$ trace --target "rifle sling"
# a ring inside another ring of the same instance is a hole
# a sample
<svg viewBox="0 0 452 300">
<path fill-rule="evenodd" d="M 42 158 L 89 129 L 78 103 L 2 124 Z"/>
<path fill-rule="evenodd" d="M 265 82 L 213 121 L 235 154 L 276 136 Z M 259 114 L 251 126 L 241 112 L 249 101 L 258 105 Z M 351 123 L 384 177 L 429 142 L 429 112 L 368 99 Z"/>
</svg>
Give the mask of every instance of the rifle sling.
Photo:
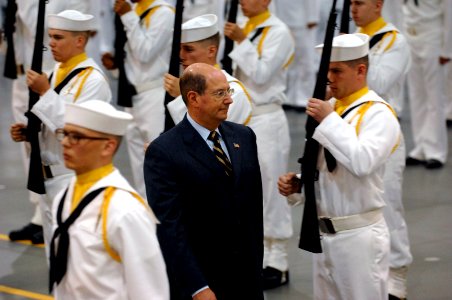
<svg viewBox="0 0 452 300">
<path fill-rule="evenodd" d="M 254 35 L 250 38 L 250 41 L 253 42 L 257 37 L 261 35 L 265 27 L 260 27 L 262 28 L 258 28 Z"/>
<path fill-rule="evenodd" d="M 387 32 L 383 32 L 375 35 L 370 39 L 369 44 L 369 48 L 371 49 L 380 41 L 381 41 L 385 34 L 392 31 L 385 31 Z"/>
<path fill-rule="evenodd" d="M 69 81 L 81 72 L 88 68 L 89 67 L 81 67 L 83 68 L 79 68 L 75 69 L 68 74 L 54 89 L 54 90 L 58 95 L 64 87 L 69 83 Z M 53 71 L 49 77 L 49 82 L 50 82 L 53 76 Z"/>
</svg>

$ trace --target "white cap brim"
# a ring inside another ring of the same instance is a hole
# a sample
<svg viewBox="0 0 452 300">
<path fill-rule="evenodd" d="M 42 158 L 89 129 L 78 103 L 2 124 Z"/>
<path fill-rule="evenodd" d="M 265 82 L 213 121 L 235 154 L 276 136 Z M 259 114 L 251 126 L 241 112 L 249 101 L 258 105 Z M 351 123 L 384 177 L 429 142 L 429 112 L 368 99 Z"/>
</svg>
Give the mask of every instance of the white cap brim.
<svg viewBox="0 0 452 300">
<path fill-rule="evenodd" d="M 96 29 L 94 18 L 93 16 L 88 14 L 84 14 L 78 11 L 74 10 L 66 10 L 56 14 L 48 14 L 48 28 L 61 30 L 72 31 L 90 31 Z"/>
<path fill-rule="evenodd" d="M 128 126 L 134 118 L 130 114 L 116 109 L 110 104 L 104 101 L 98 100 L 90 100 L 79 104 L 74 104 L 70 103 L 66 104 L 66 108 L 64 120 L 65 123 L 74 125 L 99 132 L 119 136 L 125 135 Z"/>
<path fill-rule="evenodd" d="M 195 42 L 198 41 L 203 40 L 212 36 L 219 32 L 218 23 L 218 19 L 216 15 L 212 14 L 208 14 L 199 16 L 189 20 L 182 24 L 181 43 Z"/>
<path fill-rule="evenodd" d="M 340 35 L 334 38 L 332 48 L 331 57 L 330 61 L 333 62 L 345 61 L 349 61 L 361 58 L 366 56 L 369 52 L 369 36 L 365 34 L 357 33 L 352 34 L 346 34 Z M 324 44 L 321 44 L 315 47 L 319 52 L 323 51 Z"/>
</svg>

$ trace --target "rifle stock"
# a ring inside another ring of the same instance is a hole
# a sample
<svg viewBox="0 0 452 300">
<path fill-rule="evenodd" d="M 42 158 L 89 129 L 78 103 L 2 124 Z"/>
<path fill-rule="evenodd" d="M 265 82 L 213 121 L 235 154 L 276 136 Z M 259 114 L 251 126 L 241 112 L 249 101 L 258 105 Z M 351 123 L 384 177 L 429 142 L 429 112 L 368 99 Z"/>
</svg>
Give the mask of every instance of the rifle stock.
<svg viewBox="0 0 452 300">
<path fill-rule="evenodd" d="M 8 0 L 5 13 L 4 28 L 7 45 L 5 60 L 4 77 L 12 79 L 17 79 L 17 66 L 15 56 L 14 38 L 13 38 L 15 30 L 16 17 L 17 7 L 15 0 Z"/>
<path fill-rule="evenodd" d="M 41 129 L 41 120 L 33 114 L 31 110 L 35 103 L 39 100 L 40 96 L 29 88 L 29 103 L 28 110 L 25 114 L 28 119 L 28 123 L 26 132 L 28 141 L 30 142 L 31 147 L 30 162 L 28 178 L 27 188 L 32 191 L 39 194 L 45 194 L 43 167 L 41 159 L 39 140 L 39 132 Z M 35 40 L 32 63 L 31 69 L 39 73 L 42 73 L 43 48 L 45 11 L 46 0 L 39 0 L 39 5 Z"/>
<path fill-rule="evenodd" d="M 319 143 L 312 138 L 315 128 L 319 125 L 312 117 L 308 116 L 306 124 L 306 141 L 301 167 L 302 181 L 304 185 L 305 201 L 302 224 L 300 235 L 299 248 L 314 253 L 321 253 L 322 251 L 320 240 L 318 217 L 316 202 L 315 187 L 315 183 L 317 171 L 317 160 L 319 148 Z M 322 53 L 321 60 L 313 97 L 319 99 L 324 99 L 326 95 L 327 80 L 332 45 L 332 41 L 334 37 L 335 24 L 337 15 L 336 8 L 336 0 L 333 0 L 333 3 L 329 18 L 324 41 L 324 47 Z"/>
<path fill-rule="evenodd" d="M 232 74 L 232 60 L 229 56 L 229 54 L 233 49 L 234 45 L 234 41 L 227 37 L 225 37 L 225 42 L 224 53 L 223 57 L 221 61 L 222 65 L 222 67 L 227 73 Z M 238 8 L 238 0 L 232 0 L 231 3 L 228 16 L 228 22 L 235 23 L 236 23 Z"/>
<path fill-rule="evenodd" d="M 183 0 L 177 0 L 176 7 L 174 26 L 171 55 L 168 73 L 176 77 L 179 77 L 180 63 L 180 53 L 181 31 L 183 11 L 184 7 L 183 4 Z M 174 99 L 167 91 L 165 94 L 164 107 L 165 105 L 165 123 L 164 130 L 165 132 L 175 126 L 174 121 L 173 121 L 168 109 L 167 104 Z"/>
<path fill-rule="evenodd" d="M 340 33 L 347 34 L 348 34 L 350 29 L 349 30 L 350 16 L 350 0 L 344 0 L 342 13 L 341 20 Z"/>
</svg>

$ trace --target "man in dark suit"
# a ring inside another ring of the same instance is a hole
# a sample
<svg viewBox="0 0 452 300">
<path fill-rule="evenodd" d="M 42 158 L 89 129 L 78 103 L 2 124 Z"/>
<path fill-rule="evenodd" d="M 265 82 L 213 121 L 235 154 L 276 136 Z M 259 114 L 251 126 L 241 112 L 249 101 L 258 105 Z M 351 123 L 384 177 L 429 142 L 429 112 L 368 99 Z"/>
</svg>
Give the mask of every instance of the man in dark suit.
<svg viewBox="0 0 452 300">
<path fill-rule="evenodd" d="M 261 175 L 257 156 L 256 137 L 251 128 L 225 121 L 233 92 L 222 72 L 207 64 L 197 63 L 190 66 L 185 70 L 180 80 L 181 93 L 189 111 L 183 121 L 171 130 L 163 134 L 151 143 L 146 152 L 144 167 L 144 174 L 148 201 L 161 223 L 156 230 L 167 267 L 171 290 L 171 299 L 206 299 L 210 300 L 263 299 L 261 271 L 263 256 L 263 219 Z"/>
</svg>

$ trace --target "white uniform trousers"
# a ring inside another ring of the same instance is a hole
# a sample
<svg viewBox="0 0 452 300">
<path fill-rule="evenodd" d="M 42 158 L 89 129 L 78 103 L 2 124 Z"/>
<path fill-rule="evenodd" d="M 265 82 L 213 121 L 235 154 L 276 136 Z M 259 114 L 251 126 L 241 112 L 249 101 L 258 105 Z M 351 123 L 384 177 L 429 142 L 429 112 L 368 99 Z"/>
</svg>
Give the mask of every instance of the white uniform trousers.
<svg viewBox="0 0 452 300">
<path fill-rule="evenodd" d="M 14 121 L 22 123 L 27 124 L 28 120 L 24 114 L 28 109 L 29 93 L 25 75 L 18 75 L 17 79 L 13 81 L 12 88 L 12 99 L 11 103 Z M 33 192 L 29 191 L 29 200 L 32 204 L 34 208 L 34 212 L 30 222 L 37 225 L 42 225 L 42 219 L 41 212 L 39 207 L 39 203 L 41 195 L 37 194 Z M 28 175 L 29 163 L 29 159 L 30 151 L 28 143 L 23 142 L 18 144 L 20 144 L 22 161 L 24 166 L 25 174 L 25 186 L 27 181 Z"/>
<path fill-rule="evenodd" d="M 323 234 L 322 242 L 323 253 L 313 255 L 314 299 L 323 300 L 388 300 L 388 295 L 387 286 L 389 250 L 389 234 L 384 218 L 374 224 L 365 227 L 344 231 L 334 234 Z"/>
<path fill-rule="evenodd" d="M 315 87 L 316 71 L 317 66 L 315 65 L 316 55 L 314 45 L 315 47 L 314 39 L 315 29 L 311 29 L 300 27 L 295 28 L 290 28 L 295 42 L 295 54 L 294 61 L 289 66 L 287 76 L 287 88 L 285 92 L 287 96 L 285 104 L 291 105 L 297 107 L 306 107 L 308 98 L 311 98 Z"/>
<path fill-rule="evenodd" d="M 410 71 L 408 73 L 408 86 L 410 105 L 412 129 L 415 147 L 409 152 L 409 156 L 420 160 L 431 159 L 435 159 L 443 163 L 447 162 L 448 142 L 446 123 L 445 66 L 439 65 L 440 50 L 441 48 L 440 39 L 433 39 L 426 43 L 418 43 L 415 47 L 411 46 L 412 63 Z M 428 53 L 425 57 L 421 57 L 418 52 Z M 417 48 L 422 47 L 429 48 L 425 51 Z"/>
<path fill-rule="evenodd" d="M 287 119 L 283 110 L 279 108 L 277 111 L 255 116 L 252 116 L 249 126 L 255 132 L 257 140 L 258 157 L 261 171 L 263 192 L 264 226 L 265 249 L 264 256 L 264 267 L 270 266 L 284 272 L 288 269 L 287 252 L 287 241 L 293 234 L 291 215 L 291 210 L 285 198 L 279 194 L 277 187 L 277 182 L 280 175 L 287 172 L 290 147 L 290 138 Z"/>
<path fill-rule="evenodd" d="M 128 112 L 133 115 L 134 119 L 127 129 L 127 144 L 131 167 L 136 191 L 146 200 L 146 193 L 144 180 L 143 167 L 145 150 L 144 145 L 151 142 L 163 132 L 164 128 L 165 115 L 164 110 L 164 99 L 165 91 L 162 85 L 136 95 L 132 97 L 133 107 L 124 109 Z"/>
<path fill-rule="evenodd" d="M 398 296 L 400 298 L 406 298 L 407 291 L 406 286 L 406 270 L 412 261 L 412 257 L 408 235 L 407 226 L 404 216 L 404 209 L 402 201 L 402 191 L 403 173 L 405 166 L 405 144 L 402 136 L 399 147 L 390 156 L 385 166 L 384 181 L 384 196 L 386 204 L 383 210 L 384 217 L 388 226 L 390 237 L 390 250 L 389 263 L 390 269 L 395 271 L 389 273 L 388 289 L 390 294 Z"/>
<path fill-rule="evenodd" d="M 447 80 L 446 85 L 448 89 L 447 92 L 447 97 L 448 101 L 447 106 L 447 120 L 448 120 L 452 121 L 452 96 L 451 98 L 452 92 L 452 61 L 448 61 L 450 62 L 446 64 L 447 72 Z"/>
</svg>

